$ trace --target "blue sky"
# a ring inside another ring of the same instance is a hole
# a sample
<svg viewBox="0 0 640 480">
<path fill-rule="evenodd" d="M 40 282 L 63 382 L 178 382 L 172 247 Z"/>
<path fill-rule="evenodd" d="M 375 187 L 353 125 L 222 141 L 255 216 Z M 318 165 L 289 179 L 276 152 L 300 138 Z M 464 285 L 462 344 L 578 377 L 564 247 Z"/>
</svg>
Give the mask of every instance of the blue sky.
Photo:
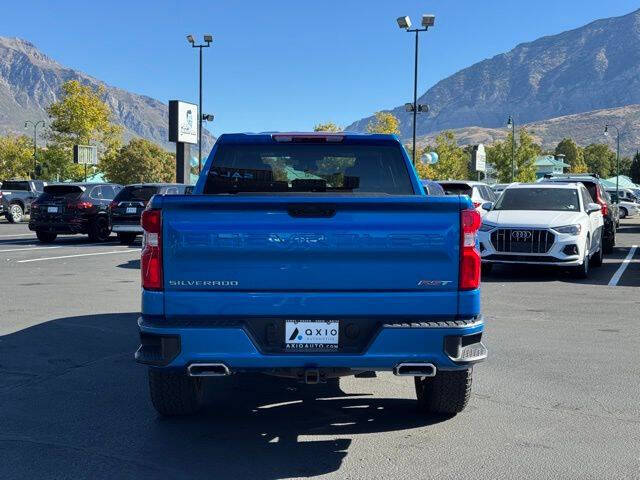
<svg viewBox="0 0 640 480">
<path fill-rule="evenodd" d="M 596 19 L 626 14 L 638 8 L 637 0 L 538 0 L 534 1 L 456 0 L 413 1 L 394 0 L 252 1 L 231 0 L 147 1 L 27 1 L 2 3 L 0 19 L 0 35 L 25 38 L 62 64 L 80 70 L 116 86 L 162 100 L 179 99 L 197 102 L 197 52 L 186 43 L 185 34 L 213 33 L 215 42 L 205 53 L 204 111 L 217 116 L 210 129 L 215 134 L 234 131 L 309 130 L 318 122 L 331 120 L 344 126 L 379 109 L 390 108 L 409 101 L 412 95 L 413 37 L 397 28 L 395 17 L 409 14 L 417 25 L 422 13 L 436 14 L 436 28 L 421 36 L 419 93 L 461 68 L 508 50 L 518 44 L 580 26 Z"/>
</svg>

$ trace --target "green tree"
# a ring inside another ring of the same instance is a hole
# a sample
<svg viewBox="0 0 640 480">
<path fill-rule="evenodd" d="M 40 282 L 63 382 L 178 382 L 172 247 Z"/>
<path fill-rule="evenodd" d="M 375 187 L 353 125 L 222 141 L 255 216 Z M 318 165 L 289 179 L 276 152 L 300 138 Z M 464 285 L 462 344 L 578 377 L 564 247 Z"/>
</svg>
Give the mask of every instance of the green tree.
<svg viewBox="0 0 640 480">
<path fill-rule="evenodd" d="M 542 150 L 540 145 L 535 144 L 532 137 L 524 128 L 519 131 L 519 144 L 516 146 L 514 164 L 515 168 L 515 177 L 514 181 L 521 182 L 533 182 L 536 178 L 535 160 Z M 512 133 L 509 133 L 506 139 L 502 142 L 498 142 L 491 146 L 486 148 L 487 154 L 487 162 L 492 165 L 495 171 L 499 182 L 506 183 L 511 181 L 512 145 Z"/>
<path fill-rule="evenodd" d="M 314 131 L 317 132 L 340 132 L 344 130 L 341 127 L 334 123 L 329 121 L 330 122 L 316 124 L 314 127 Z"/>
<path fill-rule="evenodd" d="M 0 181 L 13 178 L 29 178 L 33 171 L 33 143 L 27 136 L 5 136 L 0 138 Z"/>
<path fill-rule="evenodd" d="M 632 163 L 632 158 L 628 157 L 621 157 L 620 160 L 619 164 L 620 170 L 620 175 L 630 176 L 630 172 Z M 616 168 L 615 167 L 615 162 L 613 171 L 614 169 L 613 175 L 617 174 L 615 172 Z"/>
<path fill-rule="evenodd" d="M 55 172 L 65 178 L 77 179 L 83 173 L 84 167 L 72 164 L 72 149 L 75 144 L 92 145 L 98 145 L 99 159 L 108 161 L 116 154 L 121 145 L 122 127 L 112 123 L 112 113 L 108 105 L 103 99 L 104 87 L 93 88 L 74 80 L 65 83 L 62 87 L 62 98 L 48 107 L 47 112 L 51 118 L 48 150 L 52 149 L 51 154 L 45 155 L 43 161 L 43 170 L 50 172 Z M 51 165 L 46 164 L 51 161 Z"/>
<path fill-rule="evenodd" d="M 565 138 L 559 142 L 554 151 L 555 155 L 564 155 L 566 164 L 567 162 L 570 166 L 570 173 L 583 173 L 588 170 L 584 161 L 584 151 L 570 138 Z"/>
<path fill-rule="evenodd" d="M 640 184 L 640 151 L 638 151 L 633 158 L 632 163 L 630 169 L 629 175 L 632 181 L 636 184 Z"/>
<path fill-rule="evenodd" d="M 433 178 L 441 180 L 452 179 L 465 179 L 469 178 L 468 157 L 464 149 L 458 146 L 453 132 L 446 131 L 437 136 L 436 141 L 435 151 L 438 155 L 438 162 L 429 166 L 433 173 Z"/>
<path fill-rule="evenodd" d="M 584 148 L 584 158 L 588 172 L 600 175 L 600 177 L 605 178 L 615 174 L 615 154 L 607 144 L 591 144 Z"/>
<path fill-rule="evenodd" d="M 367 125 L 366 129 L 368 133 L 389 134 L 399 134 L 399 120 L 391 112 L 381 112 L 383 111 L 375 113 L 375 120 L 373 120 Z"/>
<path fill-rule="evenodd" d="M 170 182 L 175 180 L 175 160 L 174 156 L 157 145 L 147 140 L 138 138 L 121 147 L 115 155 L 103 158 L 100 164 L 101 169 L 108 181 L 124 184 L 151 182 Z"/>
</svg>

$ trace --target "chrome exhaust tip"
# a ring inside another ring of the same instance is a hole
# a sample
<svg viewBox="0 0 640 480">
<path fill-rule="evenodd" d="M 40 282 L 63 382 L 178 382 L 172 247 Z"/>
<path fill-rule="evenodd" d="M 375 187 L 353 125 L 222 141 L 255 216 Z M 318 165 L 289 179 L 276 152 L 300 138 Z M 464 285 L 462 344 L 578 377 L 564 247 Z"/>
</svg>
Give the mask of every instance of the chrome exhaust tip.
<svg viewBox="0 0 640 480">
<path fill-rule="evenodd" d="M 437 369 L 433 364 L 429 363 L 402 363 L 394 367 L 393 371 L 394 375 L 398 376 L 429 377 L 435 377 Z"/>
<path fill-rule="evenodd" d="M 224 364 L 220 363 L 194 363 L 187 366 L 188 375 L 192 377 L 204 377 L 227 376 L 231 374 L 231 372 L 228 367 Z"/>
</svg>

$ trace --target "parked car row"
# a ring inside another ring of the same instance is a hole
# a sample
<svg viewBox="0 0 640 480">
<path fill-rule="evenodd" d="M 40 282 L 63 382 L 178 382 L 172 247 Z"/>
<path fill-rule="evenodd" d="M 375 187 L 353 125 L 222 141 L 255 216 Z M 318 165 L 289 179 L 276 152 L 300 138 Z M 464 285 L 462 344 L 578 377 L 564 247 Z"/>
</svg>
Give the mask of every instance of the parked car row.
<svg viewBox="0 0 640 480">
<path fill-rule="evenodd" d="M 101 242 L 106 241 L 110 235 L 111 231 L 109 223 L 109 205 L 118 192 L 122 189 L 122 185 L 103 183 L 105 184 L 64 183 L 45 186 L 43 192 L 31 205 L 31 216 L 29 222 L 29 229 L 36 232 L 36 236 L 41 242 L 50 243 L 54 241 L 59 234 L 88 234 L 90 241 Z"/>
<path fill-rule="evenodd" d="M 48 243 L 54 242 L 59 234 L 87 234 L 90 240 L 96 242 L 105 242 L 114 231 L 122 244 L 131 244 L 142 231 L 140 224 L 142 212 L 153 195 L 158 194 L 163 195 L 191 193 L 193 186 L 181 184 L 158 183 L 136 184 L 125 186 L 112 183 L 64 183 L 50 184 L 35 180 L 10 180 L 2 182 L 0 190 L 0 215 L 4 215 L 10 223 L 22 222 L 24 216 L 29 214 L 29 229 L 35 232 L 37 237 L 41 242 Z"/>
<path fill-rule="evenodd" d="M 587 174 L 549 175 L 532 184 L 497 184 L 490 187 L 485 183 L 473 181 L 448 181 L 436 182 L 442 187 L 443 193 L 437 192 L 431 184 L 435 182 L 423 180 L 424 192 L 430 195 L 468 195 L 483 218 L 483 223 L 479 235 L 483 271 L 488 274 L 495 264 L 553 265 L 572 270 L 577 277 L 586 279 L 592 266 L 601 266 L 603 255 L 612 253 L 616 242 L 616 231 L 620 224 L 620 219 L 640 214 L 640 200 L 630 189 L 619 189 L 620 199 L 616 193 L 616 189 L 605 188 L 597 175 Z"/>
</svg>

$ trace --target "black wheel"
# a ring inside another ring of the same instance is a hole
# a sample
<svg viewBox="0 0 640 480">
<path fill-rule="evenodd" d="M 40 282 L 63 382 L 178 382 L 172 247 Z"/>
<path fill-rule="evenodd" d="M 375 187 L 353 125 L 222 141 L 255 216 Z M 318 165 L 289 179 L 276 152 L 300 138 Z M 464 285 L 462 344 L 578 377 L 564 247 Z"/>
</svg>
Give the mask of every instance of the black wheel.
<svg viewBox="0 0 640 480">
<path fill-rule="evenodd" d="M 134 243 L 136 239 L 137 235 L 136 233 L 126 232 L 120 232 L 122 233 L 117 233 L 117 236 L 120 243 L 124 245 L 130 245 Z"/>
<path fill-rule="evenodd" d="M 7 220 L 11 223 L 19 223 L 22 221 L 24 214 L 24 210 L 20 204 L 14 203 L 9 206 L 9 210 L 6 215 Z"/>
<path fill-rule="evenodd" d="M 473 368 L 459 371 L 438 371 L 435 377 L 415 377 L 415 386 L 419 410 L 425 413 L 430 413 L 452 415 L 462 412 L 466 406 L 470 397 L 472 382 L 472 374 Z"/>
<path fill-rule="evenodd" d="M 56 239 L 57 237 L 57 233 L 53 232 L 48 232 L 40 230 L 36 230 L 36 235 L 39 241 L 43 243 L 53 243 Z"/>
<path fill-rule="evenodd" d="M 90 223 L 89 228 L 89 239 L 94 242 L 105 242 L 109 237 L 111 233 L 107 217 L 103 216 L 99 216 Z"/>
<path fill-rule="evenodd" d="M 481 271 L 482 275 L 487 275 L 491 274 L 493 268 L 493 264 L 487 263 L 482 263 L 481 266 Z"/>
<path fill-rule="evenodd" d="M 588 252 L 590 247 L 588 239 L 585 248 L 585 252 L 583 261 L 582 265 L 577 266 L 573 268 L 573 273 L 574 277 L 580 279 L 584 279 L 588 278 L 590 270 L 590 257 Z"/>
<path fill-rule="evenodd" d="M 603 260 L 603 249 L 602 236 L 600 240 L 600 245 L 598 250 L 593 256 L 591 260 L 591 263 L 593 267 L 598 267 L 602 266 Z"/>
<path fill-rule="evenodd" d="M 188 376 L 185 374 L 170 372 L 149 368 L 148 373 L 150 397 L 154 407 L 159 414 L 166 416 L 188 415 L 196 413 L 202 406 L 203 391 L 201 378 Z"/>
<path fill-rule="evenodd" d="M 615 244 L 615 230 L 614 228 L 612 233 L 611 233 L 610 237 L 604 239 L 603 241 L 603 245 L 604 249 L 603 252 L 607 254 L 613 253 L 614 248 Z"/>
<path fill-rule="evenodd" d="M 621 209 L 620 207 L 620 219 L 623 219 L 627 217 L 628 213 L 626 209 L 627 208 L 622 207 Z"/>
</svg>

